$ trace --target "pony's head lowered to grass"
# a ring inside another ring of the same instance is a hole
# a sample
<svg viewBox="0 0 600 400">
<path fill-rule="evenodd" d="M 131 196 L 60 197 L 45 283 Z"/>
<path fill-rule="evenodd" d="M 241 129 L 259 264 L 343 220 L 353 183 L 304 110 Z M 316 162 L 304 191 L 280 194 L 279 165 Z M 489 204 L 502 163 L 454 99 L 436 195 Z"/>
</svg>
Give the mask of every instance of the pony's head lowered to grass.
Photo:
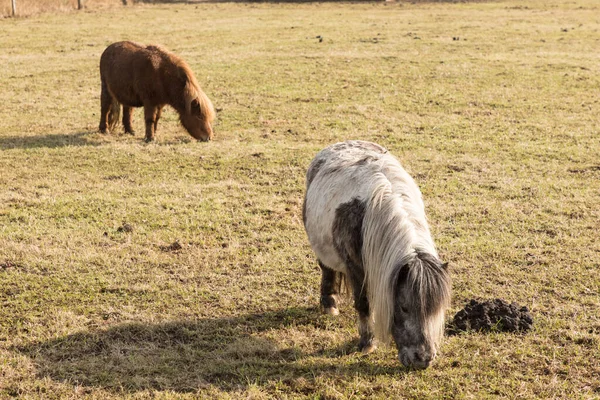
<svg viewBox="0 0 600 400">
<path fill-rule="evenodd" d="M 183 126 L 191 136 L 198 140 L 205 141 L 211 140 L 213 137 L 212 123 L 215 118 L 215 112 L 211 101 L 200 88 L 190 70 L 190 73 L 183 93 L 185 105 L 184 112 L 180 112 L 180 120 Z"/>
</svg>

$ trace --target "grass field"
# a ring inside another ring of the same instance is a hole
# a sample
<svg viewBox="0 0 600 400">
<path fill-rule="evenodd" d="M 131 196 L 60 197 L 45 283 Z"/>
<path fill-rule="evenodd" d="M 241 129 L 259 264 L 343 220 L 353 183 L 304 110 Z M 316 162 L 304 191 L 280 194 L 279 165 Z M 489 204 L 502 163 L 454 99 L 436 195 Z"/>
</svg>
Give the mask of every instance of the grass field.
<svg viewBox="0 0 600 400">
<path fill-rule="evenodd" d="M 16 7 L 16 17 L 26 17 L 46 12 L 72 12 L 77 10 L 78 6 L 78 0 L 14 0 Z M 84 8 L 95 11 L 102 9 L 113 8 L 123 4 L 121 0 L 83 0 L 82 4 Z M 13 16 L 12 9 L 12 0 L 0 0 L 0 18 Z"/>
<path fill-rule="evenodd" d="M 600 141 L 600 7 L 595 0 L 511 1 L 466 3 L 319 3 L 285 4 L 247 3 L 149 4 L 0 20 L 0 398 L 161 398 L 287 399 L 416 398 L 600 398 Z M 392 348 L 382 348 L 366 358 L 356 352 L 357 329 L 351 301 L 345 301 L 337 318 L 320 315 L 317 307 L 320 273 L 302 227 L 301 214 L 305 170 L 313 156 L 327 144 L 348 139 L 373 140 L 387 147 L 413 175 L 422 189 L 433 234 L 443 259 L 451 263 L 453 298 L 448 320 L 471 299 L 503 298 L 531 308 L 535 330 L 524 335 L 470 333 L 446 337 L 434 366 L 418 373 L 401 367 Z M 154 144 L 144 144 L 141 109 L 133 115 L 137 136 L 99 134 L 99 56 L 108 44 L 124 39 L 160 43 L 186 59 L 219 112 L 215 141 L 197 144 L 182 130 L 172 109 L 165 112 Z"/>
</svg>

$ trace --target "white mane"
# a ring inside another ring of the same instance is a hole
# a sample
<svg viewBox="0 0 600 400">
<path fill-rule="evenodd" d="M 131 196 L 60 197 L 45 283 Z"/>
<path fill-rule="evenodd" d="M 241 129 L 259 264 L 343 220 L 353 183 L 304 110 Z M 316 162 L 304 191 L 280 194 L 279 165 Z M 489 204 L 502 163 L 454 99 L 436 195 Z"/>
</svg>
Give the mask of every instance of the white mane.
<svg viewBox="0 0 600 400">
<path fill-rule="evenodd" d="M 380 170 L 371 180 L 370 198 L 365 199 L 366 209 L 363 224 L 363 264 L 365 271 L 365 279 L 374 326 L 375 336 L 383 343 L 389 342 L 394 315 L 394 292 L 400 267 L 410 263 L 418 257 L 417 252 L 427 253 L 437 258 L 437 252 L 431 236 L 425 215 L 421 194 L 415 182 L 392 155 L 385 154 L 376 162 L 380 163 Z M 418 261 L 409 270 L 408 282 L 412 285 L 416 293 L 421 296 L 430 297 L 429 288 L 433 283 L 433 290 L 442 291 L 442 299 L 449 298 L 449 289 L 438 287 L 441 282 L 432 282 L 431 273 L 425 270 L 426 264 Z M 441 324 L 431 322 L 426 329 L 426 334 L 436 342 L 441 338 L 442 332 L 436 332 Z M 444 310 L 440 303 L 439 311 L 443 320 Z"/>
</svg>

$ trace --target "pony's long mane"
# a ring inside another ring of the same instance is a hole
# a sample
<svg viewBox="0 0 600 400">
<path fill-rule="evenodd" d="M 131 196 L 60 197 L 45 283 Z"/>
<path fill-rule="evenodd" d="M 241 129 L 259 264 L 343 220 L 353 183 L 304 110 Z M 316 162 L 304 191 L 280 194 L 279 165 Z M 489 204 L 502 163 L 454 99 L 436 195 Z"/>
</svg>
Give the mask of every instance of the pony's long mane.
<svg viewBox="0 0 600 400">
<path fill-rule="evenodd" d="M 389 342 L 394 319 L 394 302 L 397 283 L 402 268 L 408 268 L 406 282 L 413 294 L 413 304 L 408 306 L 417 307 L 426 335 L 437 344 L 443 335 L 443 324 L 439 320 L 444 318 L 444 313 L 450 301 L 450 276 L 439 260 L 427 223 L 420 191 L 410 176 L 391 155 L 384 155 L 380 161 L 380 172 L 376 173 L 371 182 L 370 198 L 366 199 L 366 209 L 363 225 L 363 264 L 374 326 L 375 336 L 383 343 Z"/>
<path fill-rule="evenodd" d="M 191 104 L 194 99 L 198 100 L 202 114 L 211 123 L 215 118 L 216 114 L 212 103 L 200 87 L 193 72 L 187 63 L 182 58 L 162 47 L 157 45 L 149 45 L 146 49 L 158 51 L 164 54 L 178 71 L 181 74 L 185 76 L 185 82 L 186 82 L 183 93 L 186 113 L 190 115 L 191 109 Z"/>
<path fill-rule="evenodd" d="M 198 100 L 202 114 L 208 122 L 212 122 L 215 118 L 215 111 L 212 102 L 200 88 L 195 77 L 187 64 L 183 63 L 181 69 L 187 74 L 187 82 L 184 89 L 184 99 L 186 106 L 186 111 L 189 115 L 191 111 L 191 104 L 194 99 Z"/>
</svg>

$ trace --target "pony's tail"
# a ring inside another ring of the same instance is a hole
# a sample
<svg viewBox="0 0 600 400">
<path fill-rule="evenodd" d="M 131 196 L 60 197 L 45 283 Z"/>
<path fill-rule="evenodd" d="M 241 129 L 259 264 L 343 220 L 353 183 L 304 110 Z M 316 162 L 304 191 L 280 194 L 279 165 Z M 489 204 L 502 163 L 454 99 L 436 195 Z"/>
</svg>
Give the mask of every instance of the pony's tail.
<svg viewBox="0 0 600 400">
<path fill-rule="evenodd" d="M 117 125 L 119 120 L 120 114 L 120 104 L 114 97 L 112 100 L 111 106 L 109 110 L 108 117 L 108 128 L 110 132 L 113 132 Z"/>
<path fill-rule="evenodd" d="M 336 272 L 337 278 L 335 282 L 335 286 L 334 288 L 338 294 L 341 298 L 345 298 L 347 300 L 353 300 L 353 288 L 350 281 L 345 274 L 340 272 Z"/>
</svg>

